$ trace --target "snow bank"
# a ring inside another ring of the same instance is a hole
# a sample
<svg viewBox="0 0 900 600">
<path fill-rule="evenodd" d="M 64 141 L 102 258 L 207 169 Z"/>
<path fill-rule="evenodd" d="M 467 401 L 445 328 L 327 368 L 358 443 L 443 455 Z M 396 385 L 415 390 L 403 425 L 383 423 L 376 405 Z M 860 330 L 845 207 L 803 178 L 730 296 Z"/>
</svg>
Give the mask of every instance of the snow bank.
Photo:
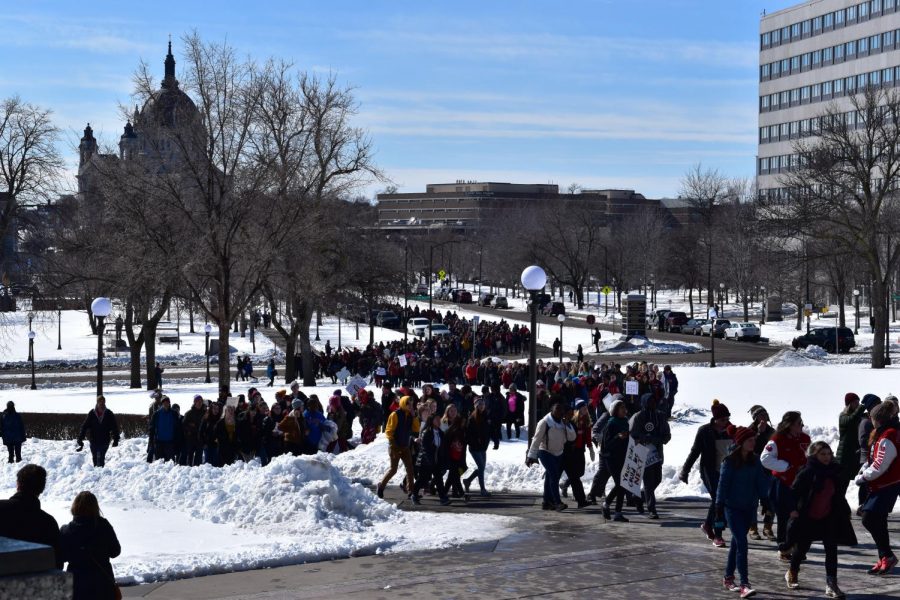
<svg viewBox="0 0 900 600">
<path fill-rule="evenodd" d="M 816 348 L 826 356 L 823 356 L 814 350 L 809 349 L 803 350 L 784 349 L 765 360 L 758 363 L 758 366 L 765 367 L 796 367 L 819 366 L 826 366 L 822 359 L 828 355 L 820 348 L 814 346 L 809 348 Z"/>
<path fill-rule="evenodd" d="M 642 336 L 636 336 L 626 340 L 609 340 L 600 344 L 600 353 L 643 354 L 692 354 L 704 351 L 704 347 L 697 343 L 668 342 L 654 341 Z"/>
<path fill-rule="evenodd" d="M 80 490 L 91 490 L 122 539 L 123 555 L 113 562 L 119 581 L 142 582 L 330 559 L 365 553 L 436 548 L 502 537 L 510 533 L 515 519 L 488 515 L 407 513 L 377 498 L 371 491 L 347 478 L 324 453 L 313 457 L 279 457 L 263 469 L 258 462 L 238 463 L 221 469 L 208 466 L 189 468 L 158 462 L 149 465 L 144 461 L 145 439 L 133 439 L 110 451 L 106 469 L 94 469 L 86 452 L 74 453 L 71 443 L 30 440 L 26 445 L 26 460 L 45 466 L 50 476 L 42 501 L 61 523 L 68 522 L 67 505 Z M 13 492 L 16 465 L 4 465 L 0 473 L 0 491 Z"/>
</svg>

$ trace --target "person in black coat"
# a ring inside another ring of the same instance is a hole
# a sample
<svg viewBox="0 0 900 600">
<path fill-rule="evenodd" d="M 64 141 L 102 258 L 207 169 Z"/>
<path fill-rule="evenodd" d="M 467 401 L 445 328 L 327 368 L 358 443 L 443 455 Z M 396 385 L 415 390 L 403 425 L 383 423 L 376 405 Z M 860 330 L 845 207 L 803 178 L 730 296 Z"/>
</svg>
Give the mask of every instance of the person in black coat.
<svg viewBox="0 0 900 600">
<path fill-rule="evenodd" d="M 792 486 L 797 505 L 791 515 L 785 545 L 795 546 L 791 556 L 790 568 L 785 577 L 789 588 L 796 588 L 799 569 L 812 543 L 821 540 L 825 549 L 826 596 L 838 598 L 844 597 L 837 584 L 838 545 L 856 546 L 857 540 L 851 521 L 851 511 L 841 487 L 842 476 L 840 464 L 834 461 L 832 450 L 826 442 L 818 441 L 811 445 L 808 452 L 808 462 L 798 473 Z"/>
<path fill-rule="evenodd" d="M 81 491 L 74 500 L 71 509 L 73 520 L 62 527 L 60 534 L 60 547 L 63 561 L 68 563 L 66 570 L 73 574 L 73 600 L 111 600 L 116 597 L 116 583 L 110 560 L 120 555 L 121 547 L 111 524 L 101 516 L 96 497 L 90 491 Z"/>
<path fill-rule="evenodd" d="M 616 503 L 614 521 L 629 522 L 622 514 L 623 502 L 629 492 L 620 485 L 620 479 L 626 458 L 629 442 L 629 433 L 630 429 L 627 417 L 627 408 L 623 400 L 614 400 L 610 407 L 610 416 L 602 436 L 600 458 L 606 470 L 614 480 L 615 486 L 606 497 L 603 506 L 604 519 L 610 520 L 610 508 L 614 499 Z"/>
<path fill-rule="evenodd" d="M 24 423 L 20 414 L 16 411 L 14 401 L 8 401 L 6 410 L 0 414 L 0 436 L 7 447 L 9 455 L 8 463 L 21 462 L 21 447 L 26 439 L 26 433 Z"/>
<path fill-rule="evenodd" d="M 441 431 L 441 414 L 435 413 L 430 418 L 428 427 L 423 426 L 420 441 L 420 449 L 416 458 L 416 479 L 410 497 L 414 504 L 420 504 L 419 491 L 433 482 L 439 495 L 441 505 L 450 504 L 443 478 L 447 469 L 448 459 L 448 441 Z"/>
<path fill-rule="evenodd" d="M 59 546 L 59 528 L 55 519 L 41 509 L 39 497 L 46 485 L 46 469 L 37 465 L 27 464 L 17 472 L 16 483 L 16 493 L 7 500 L 0 500 L 0 536 L 50 546 L 55 552 L 57 568 L 61 569 L 63 562 L 61 558 Z"/>
<path fill-rule="evenodd" d="M 467 418 L 465 426 L 465 437 L 469 452 L 476 464 L 476 468 L 470 476 L 462 481 L 467 494 L 473 480 L 478 478 L 480 487 L 480 495 L 484 497 L 491 496 L 484 484 L 484 473 L 486 465 L 486 457 L 487 449 L 490 443 L 490 426 L 484 399 L 479 398 L 474 401 L 472 414 Z"/>
<path fill-rule="evenodd" d="M 502 435 L 502 426 L 508 410 L 505 400 L 500 391 L 500 384 L 496 383 L 490 386 L 489 391 L 483 388 L 483 395 L 486 399 L 492 441 L 494 450 L 499 449 L 499 445 Z"/>
<path fill-rule="evenodd" d="M 88 413 L 78 436 L 76 450 L 80 452 L 83 448 L 83 443 L 86 433 L 90 440 L 90 448 L 94 467 L 103 467 L 105 463 L 105 457 L 112 439 L 112 447 L 118 446 L 120 436 L 120 431 L 114 413 L 106 408 L 105 399 L 102 395 L 97 397 L 96 407 Z"/>
</svg>

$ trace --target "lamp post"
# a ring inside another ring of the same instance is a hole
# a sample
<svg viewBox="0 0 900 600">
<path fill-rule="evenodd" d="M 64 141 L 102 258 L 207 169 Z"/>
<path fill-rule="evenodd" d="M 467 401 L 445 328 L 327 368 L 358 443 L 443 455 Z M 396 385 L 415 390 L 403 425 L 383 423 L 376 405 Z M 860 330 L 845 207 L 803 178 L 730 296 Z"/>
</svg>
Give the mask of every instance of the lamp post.
<svg viewBox="0 0 900 600">
<path fill-rule="evenodd" d="M 854 336 L 858 335 L 859 324 L 860 320 L 859 307 L 859 303 L 860 289 L 854 289 L 852 293 L 854 297 L 855 317 Z"/>
<path fill-rule="evenodd" d="M 321 311 L 317 308 L 316 315 L 316 330 L 315 341 L 320 341 L 319 328 L 319 327 L 321 323 Z"/>
<path fill-rule="evenodd" d="M 206 369 L 206 374 L 205 383 L 211 383 L 210 370 L 210 335 L 212 330 L 212 326 L 208 323 L 204 326 L 205 338 Z"/>
<path fill-rule="evenodd" d="M 559 361 L 560 366 L 563 360 L 563 326 L 566 319 L 565 314 L 559 314 L 557 317 L 560 327 L 560 338 Z"/>
<path fill-rule="evenodd" d="M 719 305 L 721 313 L 724 315 L 724 292 L 725 284 L 722 282 L 720 282 L 719 287 Z"/>
<path fill-rule="evenodd" d="M 28 336 L 29 340 L 29 359 L 31 363 L 31 385 L 29 389 L 36 390 L 35 375 L 35 368 L 34 345 L 35 333 L 33 330 L 29 330 Z"/>
<path fill-rule="evenodd" d="M 105 319 L 111 312 L 112 307 L 110 299 L 102 296 L 94 299 L 91 305 L 92 314 L 96 317 L 97 321 L 98 346 L 97 375 L 96 395 L 99 396 L 103 394 L 103 346 L 104 324 Z"/>
<path fill-rule="evenodd" d="M 523 288 L 530 293 L 531 335 L 529 354 L 528 385 L 529 396 L 528 423 L 528 447 L 530 447 L 537 421 L 536 376 L 536 356 L 537 304 L 537 294 L 545 287 L 547 279 L 546 274 L 540 266 L 532 265 L 523 270 L 520 278 Z"/>
<path fill-rule="evenodd" d="M 765 286 L 760 286 L 761 296 L 761 315 L 760 324 L 762 325 L 766 323 L 766 315 L 768 308 L 768 301 L 766 295 L 766 290 Z"/>
<path fill-rule="evenodd" d="M 34 314 L 34 313 L 30 311 L 27 313 L 28 323 L 28 328 L 29 332 L 33 330 L 32 325 Z"/>
<path fill-rule="evenodd" d="M 61 307 L 58 307 L 57 313 L 58 319 L 58 350 L 62 350 L 61 343 Z"/>
<path fill-rule="evenodd" d="M 652 273 L 650 276 L 651 290 L 651 305 L 653 310 L 657 309 L 656 308 L 656 304 L 655 291 L 656 291 L 655 284 L 655 277 Z"/>
</svg>

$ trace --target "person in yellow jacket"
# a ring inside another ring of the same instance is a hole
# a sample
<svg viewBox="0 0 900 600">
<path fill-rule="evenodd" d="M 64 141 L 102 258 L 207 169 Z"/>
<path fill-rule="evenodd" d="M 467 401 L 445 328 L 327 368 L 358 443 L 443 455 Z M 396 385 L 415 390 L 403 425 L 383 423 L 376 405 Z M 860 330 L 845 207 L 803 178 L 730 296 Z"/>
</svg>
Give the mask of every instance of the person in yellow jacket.
<svg viewBox="0 0 900 600">
<path fill-rule="evenodd" d="M 406 490 L 412 490 L 414 483 L 414 472 L 411 449 L 413 437 L 420 429 L 419 418 L 412 413 L 409 396 L 402 396 L 399 402 L 399 408 L 390 415 L 387 421 L 385 433 L 389 443 L 390 468 L 377 487 L 377 494 L 379 498 L 383 498 L 385 488 L 397 471 L 399 462 L 403 462 L 406 473 Z"/>
</svg>

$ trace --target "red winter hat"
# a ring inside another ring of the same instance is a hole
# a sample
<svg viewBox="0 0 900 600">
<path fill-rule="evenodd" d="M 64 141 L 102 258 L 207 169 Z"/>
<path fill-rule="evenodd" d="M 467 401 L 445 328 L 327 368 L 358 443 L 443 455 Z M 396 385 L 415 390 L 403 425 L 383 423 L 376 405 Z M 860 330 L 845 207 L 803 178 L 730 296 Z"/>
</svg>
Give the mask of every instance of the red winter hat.
<svg viewBox="0 0 900 600">
<path fill-rule="evenodd" d="M 857 394 L 851 392 L 846 394 L 844 400 L 846 407 L 854 403 L 857 403 L 861 400 Z"/>
<path fill-rule="evenodd" d="M 715 399 L 713 402 L 711 411 L 714 419 L 717 419 L 725 417 L 730 417 L 730 412 L 726 406 Z"/>
<path fill-rule="evenodd" d="M 752 429 L 741 426 L 735 427 L 730 425 L 727 431 L 729 435 L 734 441 L 736 445 L 740 446 L 747 440 L 751 438 L 756 437 L 757 433 Z"/>
</svg>

